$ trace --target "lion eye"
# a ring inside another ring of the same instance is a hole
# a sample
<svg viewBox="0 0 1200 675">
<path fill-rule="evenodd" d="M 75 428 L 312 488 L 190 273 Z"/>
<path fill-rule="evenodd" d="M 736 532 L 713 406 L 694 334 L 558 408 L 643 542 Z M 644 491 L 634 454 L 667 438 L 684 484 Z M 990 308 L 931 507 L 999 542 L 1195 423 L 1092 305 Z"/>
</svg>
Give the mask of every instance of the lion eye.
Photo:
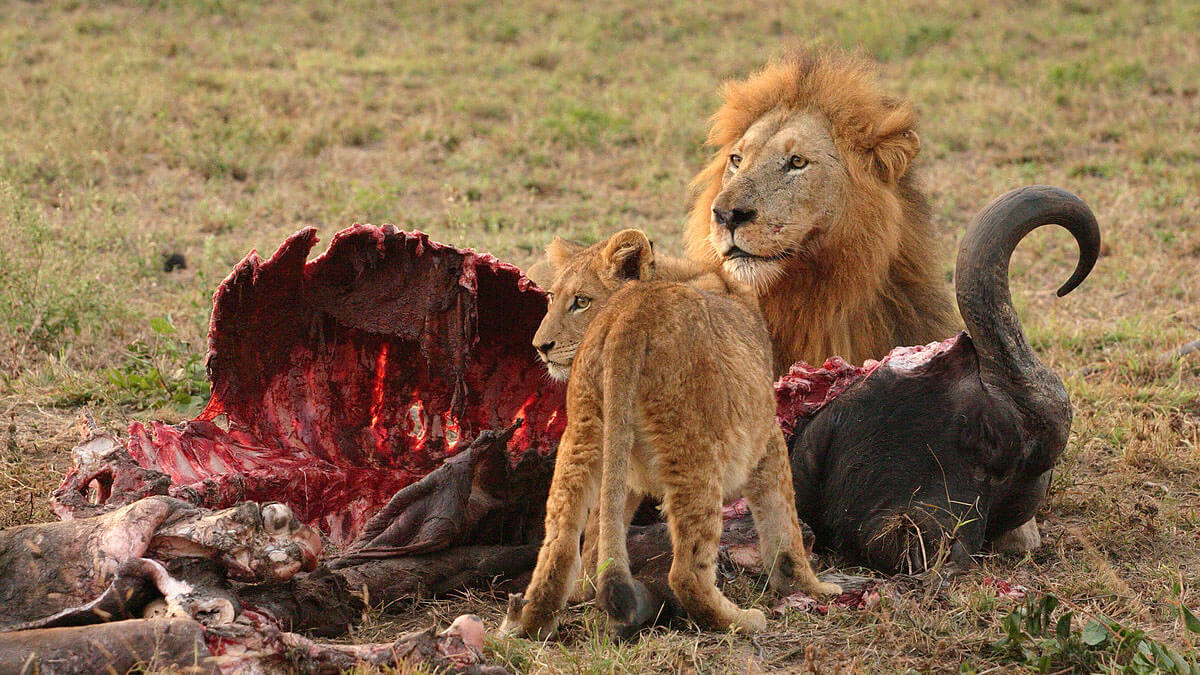
<svg viewBox="0 0 1200 675">
<path fill-rule="evenodd" d="M 789 160 L 788 166 L 792 169 L 802 169 L 809 165 L 809 161 L 805 158 L 798 155 L 792 155 Z"/>
<path fill-rule="evenodd" d="M 573 298 L 573 301 L 571 307 L 571 311 L 581 311 L 587 309 L 590 305 L 591 299 L 587 297 L 578 295 Z"/>
<path fill-rule="evenodd" d="M 729 162 L 731 167 L 735 169 L 739 167 L 742 160 L 742 156 L 738 154 L 731 154 L 729 158 Z"/>
</svg>

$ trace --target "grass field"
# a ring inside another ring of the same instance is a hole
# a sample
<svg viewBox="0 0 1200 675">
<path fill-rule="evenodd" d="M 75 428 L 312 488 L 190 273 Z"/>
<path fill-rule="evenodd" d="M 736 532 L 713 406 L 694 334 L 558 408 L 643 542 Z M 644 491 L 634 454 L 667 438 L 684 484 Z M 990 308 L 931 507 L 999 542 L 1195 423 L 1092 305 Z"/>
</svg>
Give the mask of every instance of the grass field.
<svg viewBox="0 0 1200 675">
<path fill-rule="evenodd" d="M 187 417 L 206 399 L 202 362 L 210 296 L 217 282 L 251 247 L 267 253 L 297 228 L 317 225 L 324 239 L 353 222 L 392 222 L 525 265 L 555 233 L 590 241 L 621 227 L 642 227 L 670 251 L 679 252 L 688 181 L 708 156 L 702 142 L 720 81 L 745 74 L 791 45 L 815 43 L 860 47 L 877 59 L 889 89 L 913 98 L 922 116 L 920 170 L 932 198 L 947 276 L 965 223 L 993 196 L 1022 184 L 1047 183 L 1073 190 L 1094 208 L 1105 236 L 1105 255 L 1082 289 L 1061 300 L 1052 291 L 1072 267 L 1074 250 L 1062 232 L 1038 232 L 1018 251 L 1013 266 L 1015 299 L 1035 349 L 1065 380 L 1077 409 L 1073 436 L 1041 518 L 1045 546 L 1030 557 L 993 557 L 940 591 L 891 589 L 873 609 L 811 615 L 791 611 L 754 639 L 686 630 L 656 631 L 634 645 L 613 645 L 599 638 L 595 610 L 573 610 L 563 643 L 496 642 L 491 657 L 522 671 L 609 672 L 816 670 L 1143 670 L 1161 646 L 1200 660 L 1200 627 L 1179 606 L 1200 607 L 1200 355 L 1161 356 L 1200 336 L 1200 9 L 1196 2 L 1011 1 L 825 2 L 664 3 L 623 0 L 583 4 L 246 2 L 149 0 L 139 3 L 0 3 L 0 526 L 52 519 L 46 499 L 69 463 L 73 420 L 85 404 L 109 430 L 123 430 L 131 419 Z M 473 609 L 495 623 L 502 607 L 486 595 L 414 605 L 399 619 L 374 611 L 359 636 L 383 640 L 405 627 Z M 982 582 L 991 575 L 1058 598 L 1059 610 L 995 596 Z M 1032 635 L 1068 611 L 1075 617 L 1060 640 Z M 743 603 L 758 597 L 751 580 L 738 580 L 730 592 Z M 188 268 L 164 273 L 164 257 L 183 253 Z"/>
</svg>

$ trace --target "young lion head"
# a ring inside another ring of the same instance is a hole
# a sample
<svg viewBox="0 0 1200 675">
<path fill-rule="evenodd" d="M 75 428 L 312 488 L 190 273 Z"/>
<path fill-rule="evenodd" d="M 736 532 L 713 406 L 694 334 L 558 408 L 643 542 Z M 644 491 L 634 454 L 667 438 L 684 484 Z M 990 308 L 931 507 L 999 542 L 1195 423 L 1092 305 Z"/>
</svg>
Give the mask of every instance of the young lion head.
<svg viewBox="0 0 1200 675">
<path fill-rule="evenodd" d="M 534 336 L 533 343 L 552 378 L 562 381 L 568 378 L 575 354 L 590 323 L 620 286 L 630 280 L 650 280 L 654 273 L 654 258 L 649 240 L 641 231 L 629 229 L 621 231 L 606 241 L 587 247 L 556 238 L 548 246 L 546 260 L 555 273 L 549 290 L 550 300 L 547 312 Z"/>
<path fill-rule="evenodd" d="M 938 269 L 924 198 L 914 184 L 909 168 L 920 147 L 912 105 L 883 95 L 867 62 L 838 52 L 811 50 L 770 65 L 745 80 L 726 83 L 722 91 L 724 103 L 713 117 L 708 144 L 719 147 L 712 161 L 692 181 L 696 196 L 684 234 L 689 256 L 712 262 L 754 289 L 771 330 L 778 356 L 819 362 L 836 351 L 853 360 L 882 356 L 912 325 L 893 332 L 895 322 L 946 321 L 949 315 L 948 295 L 935 287 Z M 912 304 L 905 293 L 941 295 L 930 319 L 915 318 L 911 307 L 888 308 L 880 306 L 895 299 Z M 928 330 L 921 340 L 941 338 L 944 324 Z M 804 335 L 790 333 L 799 322 L 809 324 Z M 868 334 L 865 338 L 849 336 L 853 330 Z"/>
</svg>

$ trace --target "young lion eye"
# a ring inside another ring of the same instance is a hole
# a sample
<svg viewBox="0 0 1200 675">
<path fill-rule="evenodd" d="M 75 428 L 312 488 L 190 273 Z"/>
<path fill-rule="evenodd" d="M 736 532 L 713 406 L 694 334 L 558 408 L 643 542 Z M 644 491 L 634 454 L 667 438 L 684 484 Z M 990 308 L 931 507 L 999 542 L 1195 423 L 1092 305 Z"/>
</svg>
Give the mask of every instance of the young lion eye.
<svg viewBox="0 0 1200 675">
<path fill-rule="evenodd" d="M 587 309 L 590 305 L 591 299 L 584 296 L 580 296 L 576 295 L 573 299 L 571 307 L 571 311 L 581 311 Z"/>
<path fill-rule="evenodd" d="M 805 158 L 798 155 L 791 155 L 788 165 L 790 169 L 802 169 L 809 165 L 809 161 Z"/>
<path fill-rule="evenodd" d="M 729 160 L 730 166 L 735 169 L 739 167 L 742 160 L 741 155 L 735 153 L 730 155 Z"/>
</svg>

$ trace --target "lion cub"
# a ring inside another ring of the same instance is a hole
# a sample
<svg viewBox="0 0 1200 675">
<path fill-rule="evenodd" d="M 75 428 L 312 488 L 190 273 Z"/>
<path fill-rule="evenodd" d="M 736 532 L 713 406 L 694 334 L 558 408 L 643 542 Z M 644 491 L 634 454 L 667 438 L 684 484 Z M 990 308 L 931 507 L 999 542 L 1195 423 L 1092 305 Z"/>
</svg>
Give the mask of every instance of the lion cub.
<svg viewBox="0 0 1200 675">
<path fill-rule="evenodd" d="M 647 589 L 631 577 L 626 549 L 627 491 L 661 497 L 674 549 L 668 584 L 691 617 L 705 628 L 759 631 L 766 627 L 765 615 L 757 609 L 741 610 L 717 589 L 715 581 L 723 502 L 744 494 L 752 509 L 772 589 L 837 594 L 839 587 L 818 581 L 810 565 L 796 514 L 791 474 L 784 438 L 776 423 L 770 342 L 752 292 L 718 270 L 667 258 L 656 261 L 647 238 L 640 231 L 627 230 L 586 249 L 556 239 L 547 252 L 555 272 L 549 308 L 533 342 L 553 377 L 567 380 L 567 426 L 560 442 L 546 510 L 545 536 L 527 592 L 512 597 L 502 631 L 544 638 L 552 634 L 581 566 L 580 539 L 589 511 L 600 497 L 598 604 L 620 625 L 640 625 L 653 617 Z"/>
</svg>

